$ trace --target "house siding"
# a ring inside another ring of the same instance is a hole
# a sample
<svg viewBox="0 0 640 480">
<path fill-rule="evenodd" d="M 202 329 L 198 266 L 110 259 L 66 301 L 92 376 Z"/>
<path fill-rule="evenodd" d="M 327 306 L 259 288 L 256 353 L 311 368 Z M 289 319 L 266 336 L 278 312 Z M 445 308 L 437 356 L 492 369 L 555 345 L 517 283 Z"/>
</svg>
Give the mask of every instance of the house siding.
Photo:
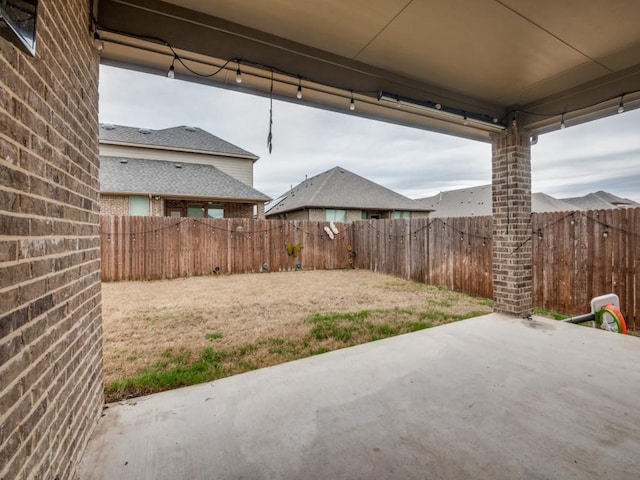
<svg viewBox="0 0 640 480">
<path fill-rule="evenodd" d="M 190 163 L 211 165 L 217 168 L 223 172 L 252 187 L 253 187 L 253 167 L 254 161 L 250 159 L 230 157 L 200 153 L 186 152 L 139 147 L 105 144 L 100 144 L 100 155 L 108 156 L 168 161 L 180 163 Z"/>
<path fill-rule="evenodd" d="M 36 57 L 28 55 L 0 37 L 0 479 L 68 479 L 73 477 L 89 436 L 101 415 L 103 398 L 99 215 L 98 192 L 98 83 L 99 61 L 89 26 L 89 2 L 85 0 L 40 0 L 38 8 Z"/>
</svg>

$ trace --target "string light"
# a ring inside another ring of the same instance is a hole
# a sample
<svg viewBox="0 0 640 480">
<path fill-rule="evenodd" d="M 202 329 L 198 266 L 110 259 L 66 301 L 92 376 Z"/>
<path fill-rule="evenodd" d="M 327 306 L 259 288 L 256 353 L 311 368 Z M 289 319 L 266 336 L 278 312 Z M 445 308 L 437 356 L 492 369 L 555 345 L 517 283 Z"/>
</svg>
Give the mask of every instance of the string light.
<svg viewBox="0 0 640 480">
<path fill-rule="evenodd" d="M 620 99 L 620 102 L 617 111 L 620 114 L 624 112 L 625 111 L 624 106 L 623 100 L 624 96 L 623 94 Z"/>
<path fill-rule="evenodd" d="M 301 77 L 299 77 L 299 82 L 296 95 L 297 99 L 302 99 L 302 92 L 301 81 Z"/>
<path fill-rule="evenodd" d="M 170 79 L 174 79 L 175 77 L 175 64 L 176 56 L 174 56 L 174 57 L 168 71 L 167 76 Z"/>
<path fill-rule="evenodd" d="M 564 119 L 564 112 L 561 117 L 561 122 L 560 127 L 561 129 L 565 129 L 566 127 Z"/>
<path fill-rule="evenodd" d="M 236 77 L 235 79 L 236 83 L 241 84 L 242 82 L 242 75 L 239 64 L 236 71 Z"/>
<path fill-rule="evenodd" d="M 352 111 L 356 110 L 355 109 L 355 104 L 353 96 L 353 91 L 351 91 L 351 97 L 349 109 Z"/>
<path fill-rule="evenodd" d="M 101 39 L 99 34 L 96 30 L 93 35 L 94 37 L 94 45 L 96 49 L 98 52 L 102 52 L 104 48 L 104 44 Z"/>
</svg>

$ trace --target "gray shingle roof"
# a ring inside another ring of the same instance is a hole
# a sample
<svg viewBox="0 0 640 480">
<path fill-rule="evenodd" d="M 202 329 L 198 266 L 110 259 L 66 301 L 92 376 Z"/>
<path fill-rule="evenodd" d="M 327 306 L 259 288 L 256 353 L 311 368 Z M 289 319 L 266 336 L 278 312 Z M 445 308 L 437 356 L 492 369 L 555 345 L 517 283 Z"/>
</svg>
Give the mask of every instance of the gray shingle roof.
<svg viewBox="0 0 640 480">
<path fill-rule="evenodd" d="M 157 130 L 102 123 L 100 127 L 100 142 L 107 143 L 140 145 L 148 147 L 165 148 L 176 150 L 196 151 L 242 157 L 257 160 L 259 157 L 197 127 L 181 126 Z"/>
<path fill-rule="evenodd" d="M 576 208 L 583 210 L 593 210 L 602 209 L 621 208 L 638 207 L 640 204 L 632 200 L 620 197 L 604 191 L 599 191 L 597 192 L 588 194 L 584 196 L 580 197 L 565 198 L 563 201 L 570 203 Z"/>
<path fill-rule="evenodd" d="M 430 208 L 423 206 L 400 194 L 338 166 L 304 181 L 285 193 L 267 207 L 267 213 L 272 215 L 307 208 L 335 208 L 346 209 L 430 211 Z"/>
<path fill-rule="evenodd" d="M 430 217 L 450 217 L 485 216 L 492 215 L 492 185 L 483 185 L 475 187 L 442 192 L 435 196 L 416 200 L 415 201 L 434 210 Z M 543 193 L 533 193 L 532 198 L 532 212 L 575 211 L 574 206 Z"/>
<path fill-rule="evenodd" d="M 100 193 L 143 194 L 183 197 L 194 197 L 236 200 L 269 201 L 269 197 L 212 166 L 199 164 L 128 158 L 100 156 Z"/>
</svg>

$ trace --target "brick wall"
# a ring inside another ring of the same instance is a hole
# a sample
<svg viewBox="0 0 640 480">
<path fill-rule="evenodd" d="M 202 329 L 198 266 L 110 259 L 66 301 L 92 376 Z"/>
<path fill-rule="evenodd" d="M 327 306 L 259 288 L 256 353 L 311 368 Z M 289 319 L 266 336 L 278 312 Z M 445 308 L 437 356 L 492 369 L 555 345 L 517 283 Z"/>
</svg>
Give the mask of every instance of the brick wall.
<svg viewBox="0 0 640 480">
<path fill-rule="evenodd" d="M 130 209 L 128 196 L 106 195 L 102 194 L 104 195 L 100 195 L 100 210 L 101 214 L 110 215 L 129 215 Z"/>
<path fill-rule="evenodd" d="M 265 219 L 265 204 L 261 202 L 260 201 L 257 205 L 257 213 L 256 218 L 259 219 Z"/>
<path fill-rule="evenodd" d="M 150 212 L 151 216 L 164 216 L 164 202 L 163 198 L 156 196 L 152 198 L 150 208 Z"/>
<path fill-rule="evenodd" d="M 102 409 L 102 350 L 98 197 L 98 59 L 89 30 L 87 0 L 40 0 L 38 10 L 36 58 L 25 54 L 11 43 L 0 37 L 0 479 L 70 479 L 89 436 Z"/>
<path fill-rule="evenodd" d="M 493 139 L 492 150 L 493 247 L 493 286 L 496 311 L 523 317 L 531 314 L 533 303 L 533 288 L 531 230 L 531 180 L 530 139 L 528 135 L 520 132 L 514 127 Z"/>
<path fill-rule="evenodd" d="M 225 218 L 253 218 L 253 204 L 239 203 L 222 203 Z"/>
</svg>

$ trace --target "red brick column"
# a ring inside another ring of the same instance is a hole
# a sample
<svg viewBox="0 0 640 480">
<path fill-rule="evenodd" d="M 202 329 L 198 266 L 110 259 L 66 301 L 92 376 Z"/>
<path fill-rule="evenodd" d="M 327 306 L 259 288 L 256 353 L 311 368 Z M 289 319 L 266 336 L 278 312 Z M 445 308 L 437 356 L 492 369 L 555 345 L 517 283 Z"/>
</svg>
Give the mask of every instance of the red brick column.
<svg viewBox="0 0 640 480">
<path fill-rule="evenodd" d="M 531 170 L 530 137 L 513 127 L 493 138 L 492 151 L 492 189 L 493 211 L 493 287 L 495 303 L 494 311 L 521 317 L 529 316 L 532 311 L 532 257 L 531 234 Z"/>
</svg>

